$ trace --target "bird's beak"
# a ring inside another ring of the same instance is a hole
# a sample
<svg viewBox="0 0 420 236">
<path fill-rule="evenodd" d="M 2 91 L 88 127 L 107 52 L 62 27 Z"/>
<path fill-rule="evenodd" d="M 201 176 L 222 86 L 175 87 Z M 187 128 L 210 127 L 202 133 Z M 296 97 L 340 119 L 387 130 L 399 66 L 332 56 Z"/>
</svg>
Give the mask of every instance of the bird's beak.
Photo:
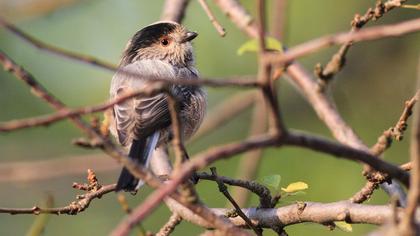
<svg viewBox="0 0 420 236">
<path fill-rule="evenodd" d="M 183 40 L 182 39 L 182 43 L 188 42 L 192 40 L 198 36 L 198 33 L 194 32 L 190 32 L 192 31 L 188 32 L 187 32 Z"/>
</svg>

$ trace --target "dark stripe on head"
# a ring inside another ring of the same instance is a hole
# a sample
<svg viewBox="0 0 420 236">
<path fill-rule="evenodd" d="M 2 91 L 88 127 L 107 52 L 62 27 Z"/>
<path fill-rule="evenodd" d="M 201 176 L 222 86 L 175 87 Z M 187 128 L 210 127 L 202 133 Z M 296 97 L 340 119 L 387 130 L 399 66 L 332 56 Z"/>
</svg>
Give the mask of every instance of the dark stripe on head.
<svg viewBox="0 0 420 236">
<path fill-rule="evenodd" d="M 155 43 L 163 36 L 171 33 L 176 29 L 177 25 L 173 23 L 164 22 L 155 24 L 146 27 L 137 32 L 132 38 L 129 47 L 126 51 L 126 55 L 129 62 L 136 56 L 136 54 L 139 49 L 148 47 Z"/>
</svg>

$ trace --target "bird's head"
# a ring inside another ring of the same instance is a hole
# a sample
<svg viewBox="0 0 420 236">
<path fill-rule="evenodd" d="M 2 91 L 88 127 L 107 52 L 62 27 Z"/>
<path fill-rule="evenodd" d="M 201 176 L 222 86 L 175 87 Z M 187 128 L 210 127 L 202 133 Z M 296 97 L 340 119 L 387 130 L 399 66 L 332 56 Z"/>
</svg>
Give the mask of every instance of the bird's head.
<svg viewBox="0 0 420 236">
<path fill-rule="evenodd" d="M 194 62 L 193 50 L 191 42 L 198 34 L 187 30 L 184 26 L 174 22 L 157 22 L 142 29 L 135 34 L 128 43 L 125 50 L 121 61 L 121 65 L 124 65 L 132 63 L 138 60 L 151 59 L 155 59 L 164 61 L 176 66 L 192 66 Z"/>
</svg>

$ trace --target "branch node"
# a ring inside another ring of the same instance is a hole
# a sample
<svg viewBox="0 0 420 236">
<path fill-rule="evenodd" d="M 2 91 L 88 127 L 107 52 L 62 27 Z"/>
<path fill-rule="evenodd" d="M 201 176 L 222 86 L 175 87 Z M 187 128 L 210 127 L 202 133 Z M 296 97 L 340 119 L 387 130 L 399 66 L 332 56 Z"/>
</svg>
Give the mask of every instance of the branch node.
<svg viewBox="0 0 420 236">
<path fill-rule="evenodd" d="M 299 201 L 297 201 L 296 204 L 299 216 L 301 214 L 302 214 L 305 209 L 307 205 L 307 203 Z"/>
</svg>

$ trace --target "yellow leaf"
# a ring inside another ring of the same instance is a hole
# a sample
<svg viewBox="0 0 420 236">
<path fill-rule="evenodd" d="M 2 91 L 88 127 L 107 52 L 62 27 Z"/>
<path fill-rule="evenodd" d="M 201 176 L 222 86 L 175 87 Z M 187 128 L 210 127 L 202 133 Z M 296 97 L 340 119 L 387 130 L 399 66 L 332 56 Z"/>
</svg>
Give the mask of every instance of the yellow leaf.
<svg viewBox="0 0 420 236">
<path fill-rule="evenodd" d="M 290 184 L 285 188 L 281 188 L 283 192 L 291 193 L 304 190 L 307 189 L 308 189 L 309 185 L 304 182 L 295 182 Z"/>
<path fill-rule="evenodd" d="M 246 52 L 257 52 L 258 50 L 258 41 L 257 39 L 253 39 L 251 40 L 250 40 L 241 45 L 237 52 L 238 55 L 242 55 Z M 278 51 L 282 52 L 283 51 L 281 42 L 271 37 L 266 37 L 265 41 L 266 43 L 266 48 L 270 50 Z"/>
<path fill-rule="evenodd" d="M 408 8 L 418 10 L 420 10 L 420 4 L 416 4 L 418 5 L 402 5 L 403 8 Z"/>
<path fill-rule="evenodd" d="M 337 226 L 336 227 L 345 232 L 352 232 L 352 225 L 347 223 L 344 221 L 336 221 L 333 223 Z"/>
</svg>

